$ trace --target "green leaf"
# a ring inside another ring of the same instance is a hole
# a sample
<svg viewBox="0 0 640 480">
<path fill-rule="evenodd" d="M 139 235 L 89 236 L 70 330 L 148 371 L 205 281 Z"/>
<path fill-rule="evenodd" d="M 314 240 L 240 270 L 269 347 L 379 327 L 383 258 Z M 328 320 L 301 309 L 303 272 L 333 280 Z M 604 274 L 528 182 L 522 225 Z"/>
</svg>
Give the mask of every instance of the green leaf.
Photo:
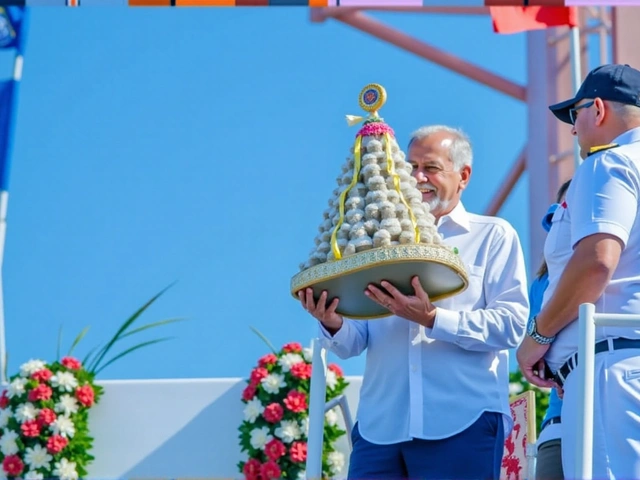
<svg viewBox="0 0 640 480">
<path fill-rule="evenodd" d="M 118 337 L 116 341 L 111 345 L 106 345 L 98 351 L 97 356 L 99 356 L 118 342 L 129 336 L 139 333 L 146 330 L 164 325 L 181 321 L 187 320 L 183 318 L 171 318 L 150 323 L 134 329 L 124 333 Z M 82 361 L 83 365 L 87 365 L 89 360 L 89 356 L 88 354 L 83 363 Z M 97 349 L 95 348 L 90 352 L 92 353 Z"/>
<path fill-rule="evenodd" d="M 154 296 L 141 307 L 129 318 L 123 323 L 116 333 L 107 344 L 100 352 L 96 358 L 87 369 L 91 372 L 96 373 L 98 372 L 98 367 L 111 348 L 126 331 L 146 309 L 150 307 L 155 301 L 173 285 L 173 283 L 162 290 Z"/>
<path fill-rule="evenodd" d="M 121 335 L 120 339 L 122 339 L 132 335 L 148 329 L 172 323 L 174 323 L 187 320 L 185 318 L 170 318 L 172 319 L 167 319 L 154 322 L 138 327 L 122 335 Z"/>
<path fill-rule="evenodd" d="M 77 336 L 74 340 L 67 354 L 70 357 L 74 349 L 82 339 L 88 332 L 90 327 L 86 326 Z"/>
<path fill-rule="evenodd" d="M 254 327 L 250 325 L 250 329 L 264 341 L 267 346 L 271 349 L 274 354 L 275 354 L 279 353 L 277 351 L 269 340 L 260 332 Z"/>
<path fill-rule="evenodd" d="M 82 365 L 88 365 L 89 361 L 89 360 L 97 349 L 99 347 L 96 347 L 92 348 L 82 361 L 81 360 Z"/>
<path fill-rule="evenodd" d="M 131 347 L 112 358 L 103 365 L 103 366 L 94 372 L 97 374 L 109 365 L 115 361 L 134 351 L 147 346 L 169 340 L 175 337 L 166 337 L 163 338 L 147 341 Z"/>
</svg>

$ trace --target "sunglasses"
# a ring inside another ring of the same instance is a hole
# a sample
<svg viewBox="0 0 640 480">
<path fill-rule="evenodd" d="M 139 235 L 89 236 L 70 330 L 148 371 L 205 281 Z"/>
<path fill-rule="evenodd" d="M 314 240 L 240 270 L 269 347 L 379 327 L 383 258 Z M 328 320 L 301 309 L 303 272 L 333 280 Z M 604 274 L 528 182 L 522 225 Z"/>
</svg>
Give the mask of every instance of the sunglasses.
<svg viewBox="0 0 640 480">
<path fill-rule="evenodd" d="M 577 116 L 577 111 L 580 109 L 584 108 L 588 108 L 593 105 L 596 101 L 591 101 L 584 104 L 569 109 L 569 114 L 572 126 L 576 124 L 575 123 Z"/>
</svg>

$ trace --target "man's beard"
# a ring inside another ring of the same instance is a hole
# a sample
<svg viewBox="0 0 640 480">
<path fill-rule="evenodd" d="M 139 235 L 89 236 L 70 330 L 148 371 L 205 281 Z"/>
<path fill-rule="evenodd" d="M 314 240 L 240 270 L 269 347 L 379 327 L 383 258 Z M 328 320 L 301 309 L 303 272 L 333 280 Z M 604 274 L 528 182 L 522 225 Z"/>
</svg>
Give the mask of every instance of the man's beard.
<svg viewBox="0 0 640 480">
<path fill-rule="evenodd" d="M 436 197 L 433 198 L 429 200 L 424 201 L 424 203 L 428 205 L 430 209 L 431 212 L 438 210 L 438 211 L 442 211 L 442 210 L 447 208 L 450 202 L 449 200 L 443 200 L 436 196 Z"/>
</svg>

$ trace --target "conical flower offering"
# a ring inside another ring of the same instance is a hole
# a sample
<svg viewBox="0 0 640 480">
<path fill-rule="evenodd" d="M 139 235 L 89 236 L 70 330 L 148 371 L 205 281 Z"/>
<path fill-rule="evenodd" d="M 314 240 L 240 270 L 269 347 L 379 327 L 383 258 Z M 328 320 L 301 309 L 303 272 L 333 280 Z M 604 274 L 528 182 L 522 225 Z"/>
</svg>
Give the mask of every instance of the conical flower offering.
<svg viewBox="0 0 640 480">
<path fill-rule="evenodd" d="M 435 225 L 435 221 L 416 186 L 417 182 L 411 175 L 412 167 L 399 147 L 392 130 L 377 113 L 386 101 L 386 93 L 382 85 L 370 84 L 361 91 L 359 102 L 368 117 L 346 116 L 350 125 L 364 123 L 357 134 L 351 155 L 344 164 L 315 239 L 315 245 L 298 273 L 291 279 L 291 292 L 297 299 L 297 292 L 303 288 L 312 287 L 316 301 L 323 290 L 327 290 L 329 301 L 337 296 L 340 300 L 337 312 L 349 318 L 368 319 L 389 316 L 390 312 L 367 297 L 364 292 L 367 285 L 387 280 L 405 294 L 414 294 L 410 279 L 417 274 L 423 287 L 433 301 L 457 294 L 467 288 L 468 282 L 464 265 L 453 248 L 444 245 Z"/>
</svg>

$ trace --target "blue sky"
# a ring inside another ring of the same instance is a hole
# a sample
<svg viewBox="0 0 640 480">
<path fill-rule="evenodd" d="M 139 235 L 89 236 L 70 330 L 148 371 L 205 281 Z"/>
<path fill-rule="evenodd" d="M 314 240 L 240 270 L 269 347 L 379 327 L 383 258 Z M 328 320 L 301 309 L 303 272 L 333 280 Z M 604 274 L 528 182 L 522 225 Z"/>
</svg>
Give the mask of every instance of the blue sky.
<svg viewBox="0 0 640 480">
<path fill-rule="evenodd" d="M 9 374 L 28 358 L 54 358 L 58 331 L 62 323 L 65 348 L 85 325 L 92 327 L 78 349 L 79 355 L 107 340 L 124 319 L 161 288 L 178 281 L 141 319 L 142 323 L 179 316 L 189 320 L 140 337 L 175 336 L 173 341 L 142 350 L 106 369 L 100 378 L 244 377 L 267 348 L 249 328 L 255 326 L 277 346 L 289 341 L 308 343 L 317 330 L 314 322 L 289 294 L 289 281 L 308 254 L 339 171 L 357 132 L 346 125 L 344 114 L 360 114 L 356 97 L 365 83 L 378 82 L 386 87 L 389 101 L 381 113 L 404 146 L 411 131 L 424 124 L 445 123 L 465 129 L 474 143 L 475 161 L 471 184 L 462 199 L 469 210 L 482 213 L 524 143 L 526 132 L 525 106 L 492 90 L 335 21 L 311 24 L 307 8 L 217 9 L 34 8 L 32 12 L 20 98 L 9 190 L 8 230 L 3 273 Z M 502 36 L 493 33 L 490 18 L 430 15 L 375 14 L 381 20 L 517 82 L 526 80 L 525 34 Z M 526 174 L 501 214 L 517 228 L 527 253 Z M 348 374 L 362 374 L 365 358 L 339 362 Z M 0 73 L 9 76 L 12 59 L 0 55 Z"/>
</svg>

